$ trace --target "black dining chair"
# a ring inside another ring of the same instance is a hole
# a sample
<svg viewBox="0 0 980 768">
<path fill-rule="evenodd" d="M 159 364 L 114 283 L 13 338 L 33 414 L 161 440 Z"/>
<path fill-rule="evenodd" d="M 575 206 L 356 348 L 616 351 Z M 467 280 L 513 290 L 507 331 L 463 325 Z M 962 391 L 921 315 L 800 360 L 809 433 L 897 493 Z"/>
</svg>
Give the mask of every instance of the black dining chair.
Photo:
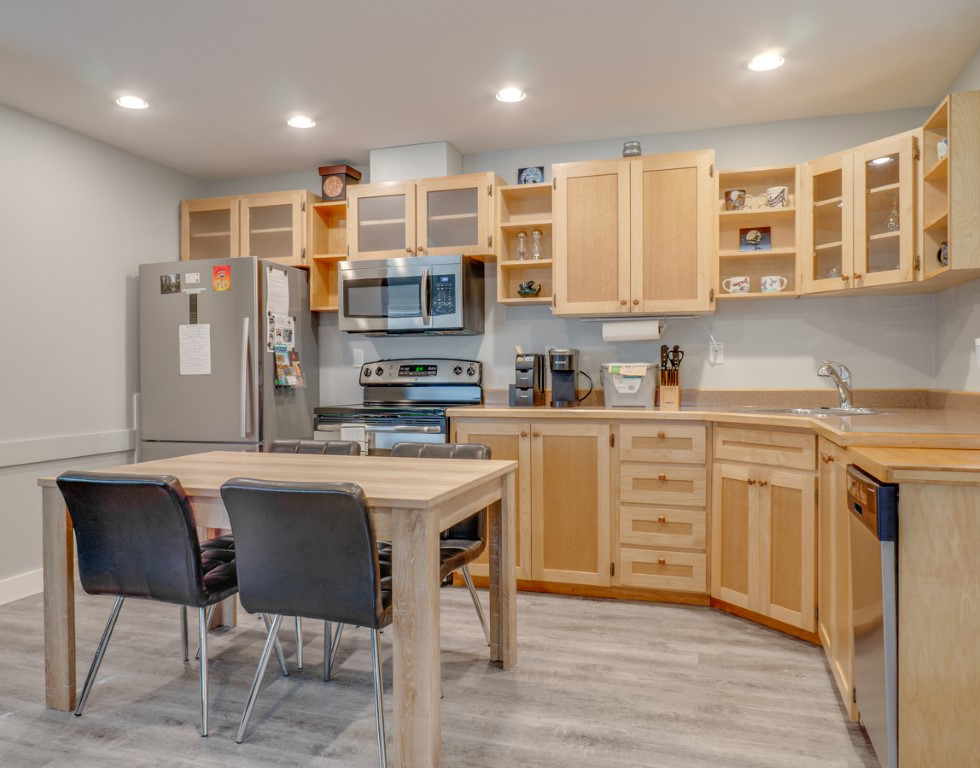
<svg viewBox="0 0 980 768">
<path fill-rule="evenodd" d="M 234 553 L 221 555 L 201 549 L 191 509 L 184 491 L 175 477 L 166 475 L 132 475 L 65 471 L 57 480 L 75 531 L 79 572 L 83 589 L 92 595 L 114 595 L 116 599 L 73 714 L 81 715 L 91 691 L 125 598 L 149 599 L 198 609 L 200 642 L 201 736 L 208 736 L 208 609 L 239 591 Z"/>
<path fill-rule="evenodd" d="M 295 616 L 367 627 L 372 630 L 377 733 L 381 767 L 386 766 L 386 755 L 380 641 L 380 630 L 392 622 L 391 580 L 381 578 L 374 524 L 361 487 L 350 483 L 289 483 L 238 478 L 227 481 L 220 490 L 235 536 L 241 605 L 248 611 L 273 614 L 273 619 L 246 704 L 236 741 L 242 742 L 283 616 Z M 327 670 L 331 660 L 325 656 L 324 665 Z"/>
<path fill-rule="evenodd" d="M 473 602 L 488 645 L 490 645 L 490 632 L 482 604 L 473 584 L 468 565 L 481 555 L 486 545 L 486 511 L 482 510 L 441 533 L 440 540 L 440 580 L 444 580 L 457 570 L 461 571 Z M 446 444 L 407 442 L 394 444 L 390 453 L 391 457 L 414 458 L 469 459 L 488 460 L 492 457 L 490 448 L 482 444 L 450 443 Z M 390 569 L 391 557 L 391 545 L 381 544 L 379 554 L 384 569 Z"/>
<path fill-rule="evenodd" d="M 267 452 L 272 453 L 295 453 L 298 447 L 300 440 L 274 440 L 268 448 Z"/>
</svg>

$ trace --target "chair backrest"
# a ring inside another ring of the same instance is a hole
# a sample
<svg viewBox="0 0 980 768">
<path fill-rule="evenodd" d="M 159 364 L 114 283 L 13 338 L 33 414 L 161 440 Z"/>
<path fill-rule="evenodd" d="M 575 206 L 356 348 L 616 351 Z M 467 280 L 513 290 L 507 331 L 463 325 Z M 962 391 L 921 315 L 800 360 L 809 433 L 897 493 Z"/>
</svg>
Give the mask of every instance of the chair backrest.
<svg viewBox="0 0 980 768">
<path fill-rule="evenodd" d="M 346 455 L 357 456 L 361 455 L 361 449 L 360 444 L 354 441 L 346 441 L 336 440 L 334 441 L 326 441 L 326 454 L 331 455 Z"/>
<path fill-rule="evenodd" d="M 129 475 L 68 471 L 59 476 L 57 483 L 65 500 L 76 535 L 79 571 L 83 588 L 87 593 L 149 598 L 184 605 L 201 606 L 206 595 L 202 572 L 198 537 L 191 510 L 183 490 L 175 477 L 163 475 Z"/>
<path fill-rule="evenodd" d="M 296 453 L 299 442 L 299 440 L 274 440 L 266 452 L 273 453 Z"/>
<path fill-rule="evenodd" d="M 326 453 L 327 445 L 327 441 L 305 440 L 301 440 L 297 442 L 296 453 L 303 454 L 319 454 L 321 455 Z"/>
<path fill-rule="evenodd" d="M 360 486 L 348 483 L 292 483 L 235 478 L 221 486 L 221 493 L 235 539 L 239 594 L 243 606 L 250 612 L 277 613 L 378 628 L 383 613 L 376 539 L 373 521 Z"/>
<path fill-rule="evenodd" d="M 434 443 L 401 442 L 392 446 L 390 454 L 392 457 L 415 458 L 470 459 L 488 460 L 491 458 L 491 449 L 485 444 L 449 443 L 440 444 Z M 482 540 L 486 539 L 486 518 L 485 509 L 477 513 L 446 530 L 441 535 L 442 539 Z"/>
</svg>

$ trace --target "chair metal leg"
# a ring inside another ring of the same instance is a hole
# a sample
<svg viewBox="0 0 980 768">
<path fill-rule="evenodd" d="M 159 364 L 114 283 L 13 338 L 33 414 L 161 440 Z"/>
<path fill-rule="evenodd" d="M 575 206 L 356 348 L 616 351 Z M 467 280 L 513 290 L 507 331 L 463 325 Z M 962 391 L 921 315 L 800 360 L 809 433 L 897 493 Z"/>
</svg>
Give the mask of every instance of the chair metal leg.
<svg viewBox="0 0 980 768">
<path fill-rule="evenodd" d="M 332 668 L 332 623 L 328 621 L 324 621 L 323 662 L 323 682 L 329 682 Z"/>
<path fill-rule="evenodd" d="M 380 768 L 386 768 L 386 744 L 383 699 L 382 668 L 380 645 L 380 630 L 372 630 L 373 641 L 374 677 L 376 704 L 376 715 Z"/>
<path fill-rule="evenodd" d="M 336 631 L 332 640 L 330 658 L 330 662 L 331 672 L 336 659 L 342 634 L 345 626 L 343 623 L 338 623 Z"/>
<path fill-rule="evenodd" d="M 94 683 L 106 649 L 118 617 L 124 598 L 120 596 L 115 601 L 87 677 L 80 697 L 74 712 L 74 716 L 81 716 L 83 710 Z"/>
<path fill-rule="evenodd" d="M 206 616 L 205 618 L 207 627 L 209 629 L 217 604 L 210 605 L 206 609 Z M 201 646 L 200 643 L 195 656 L 195 660 L 200 659 L 201 651 Z"/>
<path fill-rule="evenodd" d="M 269 631 L 249 694 L 238 732 L 235 739 L 236 743 L 242 743 L 254 706 L 263 676 L 266 670 L 271 653 L 276 641 L 277 635 L 282 619 L 282 615 L 275 615 L 274 619 L 269 623 Z"/>
<path fill-rule="evenodd" d="M 297 669 L 302 670 L 303 668 L 303 642 L 301 618 L 298 615 L 295 619 L 296 633 L 296 647 Z"/>
<path fill-rule="evenodd" d="M 208 654 L 207 643 L 210 621 L 210 616 L 213 611 L 213 605 L 210 610 L 201 606 L 199 610 L 199 621 L 200 649 L 199 653 L 200 663 L 201 720 L 201 737 L 207 737 L 208 733 Z"/>
<path fill-rule="evenodd" d="M 463 565 L 461 569 L 463 576 L 478 615 L 486 640 L 488 646 L 491 646 L 490 633 L 487 621 L 482 604 L 476 592 L 467 566 Z"/>
<path fill-rule="evenodd" d="M 182 649 L 182 657 L 185 662 L 189 660 L 188 653 L 188 631 L 187 606 L 180 606 L 180 625 Z"/>
<path fill-rule="evenodd" d="M 282 674 L 284 677 L 288 676 L 288 672 L 284 654 L 280 645 L 277 636 L 274 641 L 274 647 L 278 661 Z M 267 614 L 262 614 L 263 620 L 268 631 L 272 627 L 272 622 Z"/>
</svg>

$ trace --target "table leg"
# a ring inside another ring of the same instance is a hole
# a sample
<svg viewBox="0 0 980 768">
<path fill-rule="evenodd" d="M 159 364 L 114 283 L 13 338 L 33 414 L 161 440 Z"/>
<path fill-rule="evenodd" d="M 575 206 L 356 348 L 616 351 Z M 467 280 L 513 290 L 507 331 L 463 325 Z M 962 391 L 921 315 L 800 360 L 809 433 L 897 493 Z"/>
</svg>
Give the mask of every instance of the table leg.
<svg viewBox="0 0 980 768">
<path fill-rule="evenodd" d="M 490 600 L 491 659 L 500 663 L 503 669 L 509 669 L 517 664 L 516 582 L 515 565 L 516 544 L 515 493 L 515 472 L 510 472 L 501 478 L 501 501 L 489 507 L 490 555 L 489 588 Z"/>
<path fill-rule="evenodd" d="M 58 487 L 42 487 L 42 522 L 44 613 L 45 683 L 45 702 L 47 707 L 59 710 L 72 711 L 76 703 L 74 583 L 74 556 L 72 524 Z"/>
<path fill-rule="evenodd" d="M 394 728 L 395 766 L 402 768 L 434 768 L 439 765 L 441 750 L 439 596 L 438 522 L 426 510 L 394 509 L 391 513 L 394 624 L 393 661 Z"/>
</svg>

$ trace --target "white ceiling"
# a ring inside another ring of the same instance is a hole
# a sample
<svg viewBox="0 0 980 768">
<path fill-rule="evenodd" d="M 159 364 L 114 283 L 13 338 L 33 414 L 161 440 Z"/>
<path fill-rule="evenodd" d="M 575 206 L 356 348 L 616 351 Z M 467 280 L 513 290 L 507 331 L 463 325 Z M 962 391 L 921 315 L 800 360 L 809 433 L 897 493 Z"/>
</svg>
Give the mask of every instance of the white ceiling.
<svg viewBox="0 0 980 768">
<path fill-rule="evenodd" d="M 302 170 L 327 161 L 365 162 L 370 148 L 447 139 L 463 153 L 934 104 L 980 43 L 980 3 L 976 0 L 672 0 L 277 0 L 1 0 L 0 5 L 0 102 L 201 178 L 214 179 Z M 752 73 L 744 65 L 753 55 L 773 47 L 785 53 L 786 66 L 770 73 Z M 518 84 L 529 94 L 522 104 L 501 104 L 492 97 L 505 84 Z M 126 91 L 148 99 L 151 108 L 137 113 L 114 106 L 114 99 Z M 318 126 L 306 132 L 285 127 L 286 117 L 299 113 L 314 117 Z"/>
</svg>

